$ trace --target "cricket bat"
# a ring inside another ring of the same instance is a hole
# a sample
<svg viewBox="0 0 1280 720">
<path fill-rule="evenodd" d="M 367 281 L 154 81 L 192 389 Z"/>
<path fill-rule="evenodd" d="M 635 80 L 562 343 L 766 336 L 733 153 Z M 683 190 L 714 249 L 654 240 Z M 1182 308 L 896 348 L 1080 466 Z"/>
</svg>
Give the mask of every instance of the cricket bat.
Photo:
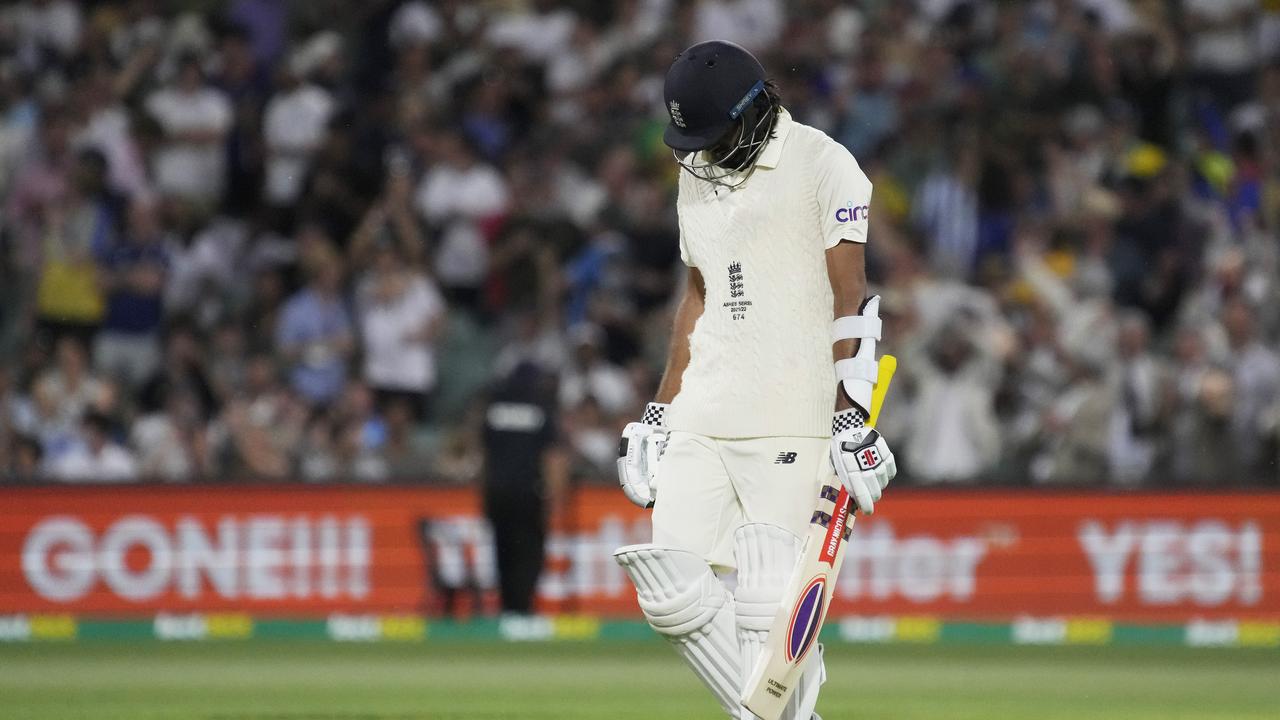
<svg viewBox="0 0 1280 720">
<path fill-rule="evenodd" d="M 742 702 L 750 711 L 764 720 L 778 720 L 804 671 L 803 661 L 816 642 L 827 613 L 843 558 L 843 548 L 851 533 L 854 521 L 852 499 L 847 490 L 841 485 L 836 493 L 825 487 L 803 545 L 800 557 L 760 655 L 745 686 Z M 880 359 L 877 382 L 874 388 L 866 428 L 875 426 L 897 364 L 895 357 L 886 355 Z M 829 516 L 823 508 L 833 505 Z"/>
</svg>

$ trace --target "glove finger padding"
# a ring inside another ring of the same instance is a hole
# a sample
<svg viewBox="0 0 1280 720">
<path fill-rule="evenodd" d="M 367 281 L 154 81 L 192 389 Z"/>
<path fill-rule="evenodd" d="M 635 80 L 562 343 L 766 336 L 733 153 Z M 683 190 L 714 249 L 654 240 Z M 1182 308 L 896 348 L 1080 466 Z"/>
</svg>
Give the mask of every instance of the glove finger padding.
<svg viewBox="0 0 1280 720">
<path fill-rule="evenodd" d="M 880 477 L 880 482 L 882 491 L 896 475 L 896 460 L 892 452 L 889 452 L 886 459 L 883 472 Z"/>
<path fill-rule="evenodd" d="M 654 473 L 665 448 L 667 436 L 665 428 L 665 417 L 668 405 L 652 402 L 647 404 L 641 421 L 629 423 L 624 429 L 620 443 L 617 464 L 620 485 L 629 500 L 643 508 L 653 507 L 656 496 Z"/>
<path fill-rule="evenodd" d="M 867 484 L 862 476 L 855 472 L 851 478 L 855 503 L 860 511 L 869 516 L 874 513 L 874 498 Z"/>
<path fill-rule="evenodd" d="M 635 468 L 628 464 L 625 458 L 618 458 L 617 465 L 620 480 L 620 484 L 625 496 L 633 503 L 641 507 L 650 507 L 654 504 L 651 492 L 645 493 L 646 485 L 637 483 L 636 478 L 642 477 Z"/>
<path fill-rule="evenodd" d="M 854 497 L 859 510 L 866 514 L 874 513 L 874 502 L 881 498 L 883 489 L 896 471 L 896 463 L 883 438 L 874 429 L 865 431 L 851 429 L 840 433 L 832 440 L 832 460 L 840 480 Z"/>
<path fill-rule="evenodd" d="M 666 438 L 664 434 L 656 433 L 646 440 L 643 456 L 643 465 L 642 469 L 643 475 L 649 485 L 651 497 L 656 500 L 657 486 L 657 477 L 656 472 L 659 462 L 665 449 Z"/>
<path fill-rule="evenodd" d="M 625 428 L 619 447 L 619 456 L 617 463 L 620 484 L 626 496 L 634 503 L 642 507 L 651 507 L 655 498 L 651 480 L 653 467 L 655 468 L 665 440 L 665 434 L 653 426 L 643 423 L 630 423 Z"/>
<path fill-rule="evenodd" d="M 874 502 L 858 468 L 852 457 L 842 451 L 836 444 L 831 447 L 831 458 L 837 477 L 841 483 L 853 497 L 855 505 L 865 514 L 873 513 Z"/>
</svg>

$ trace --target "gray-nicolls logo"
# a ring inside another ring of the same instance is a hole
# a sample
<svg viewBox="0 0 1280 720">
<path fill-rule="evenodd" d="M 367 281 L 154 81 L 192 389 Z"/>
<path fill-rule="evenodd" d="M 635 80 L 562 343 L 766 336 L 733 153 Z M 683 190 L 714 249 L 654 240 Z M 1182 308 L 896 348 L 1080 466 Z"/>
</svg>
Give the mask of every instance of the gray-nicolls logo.
<svg viewBox="0 0 1280 720">
<path fill-rule="evenodd" d="M 673 100 L 669 104 L 669 109 L 672 120 L 677 127 L 686 128 L 686 122 L 683 117 L 680 108 L 680 102 Z"/>
<path fill-rule="evenodd" d="M 739 262 L 733 262 L 728 266 L 730 294 L 731 298 L 738 298 L 744 295 L 744 288 L 742 267 Z"/>
</svg>

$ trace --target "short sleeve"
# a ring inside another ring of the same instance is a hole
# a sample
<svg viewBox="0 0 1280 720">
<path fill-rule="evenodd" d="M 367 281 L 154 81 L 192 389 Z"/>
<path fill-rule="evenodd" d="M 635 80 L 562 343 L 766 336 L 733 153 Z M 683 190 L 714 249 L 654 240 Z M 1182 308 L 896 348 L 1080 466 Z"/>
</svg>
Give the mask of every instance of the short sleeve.
<svg viewBox="0 0 1280 720">
<path fill-rule="evenodd" d="M 682 229 L 679 234 L 679 243 L 680 257 L 685 266 L 694 267 L 694 263 L 692 262 L 686 246 L 685 238 L 685 234 Z"/>
<path fill-rule="evenodd" d="M 817 199 L 820 213 L 824 247 L 830 249 L 842 241 L 865 243 L 867 239 L 868 218 L 872 193 L 872 184 L 848 150 L 839 144 L 831 142 L 819 156 L 818 164 Z"/>
<path fill-rule="evenodd" d="M 678 233 L 679 237 L 678 243 L 681 261 L 687 266 L 695 267 L 688 249 L 687 239 L 687 233 L 685 227 L 684 217 L 685 211 L 683 198 L 686 191 L 684 173 L 682 170 L 678 185 L 677 208 Z"/>
</svg>

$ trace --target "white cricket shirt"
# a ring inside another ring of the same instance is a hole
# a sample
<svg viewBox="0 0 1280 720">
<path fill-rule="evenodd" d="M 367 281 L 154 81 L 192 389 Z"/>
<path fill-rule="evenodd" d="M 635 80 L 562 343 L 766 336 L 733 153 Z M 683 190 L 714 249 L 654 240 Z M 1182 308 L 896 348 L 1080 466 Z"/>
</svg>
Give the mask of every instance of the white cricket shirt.
<svg viewBox="0 0 1280 720">
<path fill-rule="evenodd" d="M 849 152 L 820 131 L 796 122 L 784 110 L 749 179 L 734 191 L 680 173 L 678 204 L 681 258 L 700 271 L 706 287 L 705 307 L 690 336 L 691 360 L 682 377 L 681 389 L 667 413 L 668 427 L 719 438 L 786 436 L 829 437 L 836 390 L 830 332 L 833 315 L 833 295 L 827 273 L 825 251 L 842 241 L 865 242 L 872 184 Z"/>
</svg>

